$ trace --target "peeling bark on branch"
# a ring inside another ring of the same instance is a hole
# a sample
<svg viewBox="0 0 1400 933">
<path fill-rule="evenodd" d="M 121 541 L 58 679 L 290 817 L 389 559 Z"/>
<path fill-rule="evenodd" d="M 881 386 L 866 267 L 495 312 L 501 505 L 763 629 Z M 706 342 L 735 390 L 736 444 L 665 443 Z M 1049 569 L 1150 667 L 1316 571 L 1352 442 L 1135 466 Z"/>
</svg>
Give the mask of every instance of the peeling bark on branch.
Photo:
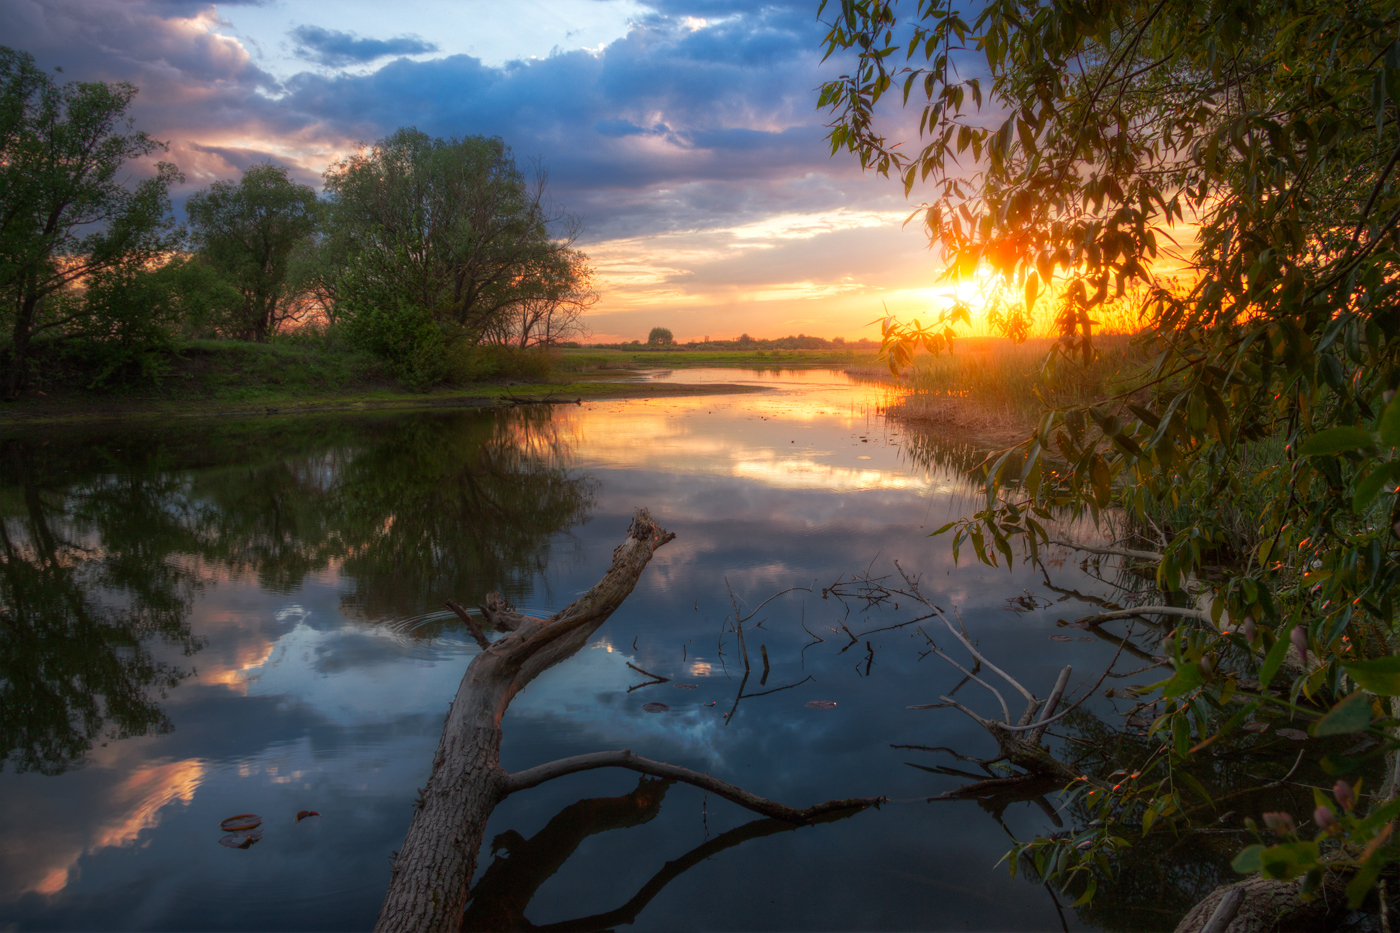
<svg viewBox="0 0 1400 933">
<path fill-rule="evenodd" d="M 459 931 L 486 823 L 496 805 L 511 793 L 560 775 L 596 767 L 617 766 L 696 784 L 766 815 L 799 824 L 830 813 L 873 805 L 883 799 L 839 800 L 796 811 L 700 773 L 636 757 L 629 752 L 608 752 L 558 761 L 510 776 L 500 767 L 501 720 L 512 698 L 538 675 L 575 654 L 631 592 L 656 549 L 674 538 L 639 508 L 622 543 L 614 550 L 612 565 L 597 585 L 548 620 L 518 614 L 496 593 L 487 597 L 481 611 L 494 628 L 508 633 L 486 645 L 468 666 L 446 720 L 429 779 L 415 805 L 414 817 L 393 868 L 389 887 L 375 927 L 377 933 Z"/>
<path fill-rule="evenodd" d="M 1175 933 L 1270 933 L 1274 931 L 1333 930 L 1346 911 L 1346 900 L 1341 879 L 1335 875 L 1326 875 L 1322 890 L 1306 902 L 1301 896 L 1302 878 L 1286 882 L 1254 877 L 1218 888 L 1189 911 L 1176 928 Z"/>
</svg>

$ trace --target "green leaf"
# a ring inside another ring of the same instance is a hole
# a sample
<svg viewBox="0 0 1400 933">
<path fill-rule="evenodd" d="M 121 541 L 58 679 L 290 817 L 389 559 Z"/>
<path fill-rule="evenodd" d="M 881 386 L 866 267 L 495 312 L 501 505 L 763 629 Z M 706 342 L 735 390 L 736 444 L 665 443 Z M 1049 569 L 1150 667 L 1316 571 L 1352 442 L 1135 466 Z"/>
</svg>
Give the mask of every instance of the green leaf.
<svg viewBox="0 0 1400 933">
<path fill-rule="evenodd" d="M 1345 672 L 1362 688 L 1380 696 L 1400 696 L 1400 656 L 1391 656 L 1373 660 L 1347 663 L 1343 665 Z"/>
<path fill-rule="evenodd" d="M 1346 890 L 1349 905 L 1354 909 L 1359 907 L 1375 884 L 1385 860 L 1378 856 L 1373 856 L 1364 863 L 1353 878 L 1348 884 Z"/>
<path fill-rule="evenodd" d="M 1189 752 L 1190 744 L 1190 728 L 1185 715 L 1178 715 L 1173 723 L 1173 743 L 1175 752 L 1178 757 L 1185 758 Z"/>
<path fill-rule="evenodd" d="M 1261 667 L 1259 678 L 1261 687 L 1266 689 L 1282 663 L 1286 654 L 1289 643 L 1289 639 L 1285 637 L 1279 637 L 1267 654 Z"/>
<path fill-rule="evenodd" d="M 1173 698 L 1189 692 L 1204 683 L 1204 678 L 1197 664 L 1188 662 L 1178 667 L 1175 675 L 1167 681 L 1163 690 L 1163 698 Z"/>
<path fill-rule="evenodd" d="M 1262 867 L 1261 856 L 1265 849 L 1264 845 L 1256 844 L 1248 847 L 1240 852 L 1231 863 L 1231 867 L 1239 874 L 1248 874 L 1260 871 Z"/>
<path fill-rule="evenodd" d="M 1369 727 L 1371 720 L 1370 698 L 1366 693 L 1358 691 L 1339 702 L 1321 719 L 1314 723 L 1310 730 L 1314 737 L 1352 733 L 1365 731 Z"/>
<path fill-rule="evenodd" d="M 1261 869 L 1264 876 L 1280 880 L 1288 880 L 1303 874 L 1318 865 L 1319 848 L 1316 842 L 1301 841 L 1280 844 L 1266 848 L 1260 855 Z"/>
<path fill-rule="evenodd" d="M 1382 443 L 1388 447 L 1400 446 L 1400 395 L 1396 396 L 1386 408 L 1379 425 L 1379 433 Z"/>
<path fill-rule="evenodd" d="M 1391 461 L 1379 465 L 1355 484 L 1353 496 L 1353 512 L 1358 515 L 1364 513 L 1384 489 L 1385 485 L 1393 480 L 1400 466 L 1400 461 Z"/>
<path fill-rule="evenodd" d="M 1362 428 L 1351 426 L 1340 426 L 1321 431 L 1307 438 L 1299 447 L 1299 454 L 1303 456 L 1336 454 L 1364 447 L 1374 442 L 1370 432 Z"/>
</svg>

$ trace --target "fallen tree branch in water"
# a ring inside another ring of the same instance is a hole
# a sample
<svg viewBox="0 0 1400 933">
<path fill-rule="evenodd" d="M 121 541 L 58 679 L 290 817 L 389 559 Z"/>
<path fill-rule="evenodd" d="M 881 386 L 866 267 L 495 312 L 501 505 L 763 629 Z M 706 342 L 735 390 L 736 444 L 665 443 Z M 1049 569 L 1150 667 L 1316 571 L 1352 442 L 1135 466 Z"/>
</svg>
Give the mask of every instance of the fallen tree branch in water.
<svg viewBox="0 0 1400 933">
<path fill-rule="evenodd" d="M 1160 605 L 1145 605 L 1080 618 L 1071 624 L 1084 627 L 1095 626 L 1107 621 L 1150 615 L 1162 615 L 1180 617 L 1214 624 L 1210 613 L 1197 609 Z"/>
<path fill-rule="evenodd" d="M 1162 553 L 1150 551 L 1116 548 L 1103 548 L 1079 544 L 1065 539 L 1052 539 L 1051 543 L 1088 553 L 1104 556 L 1117 556 L 1150 561 L 1160 561 L 1165 557 Z"/>
<path fill-rule="evenodd" d="M 886 798 L 861 798 L 829 801 L 802 809 L 795 809 L 763 798 L 701 772 L 636 756 L 630 749 L 585 754 L 559 760 L 511 774 L 508 779 L 507 793 L 515 793 L 564 775 L 606 767 L 618 767 L 661 778 L 691 784 L 767 817 L 794 823 L 805 823 L 822 814 L 835 811 L 864 808 L 885 802 Z"/>
<path fill-rule="evenodd" d="M 545 620 L 514 612 L 497 593 L 487 597 L 481 611 L 493 627 L 508 632 L 485 646 L 469 663 L 446 719 L 427 783 L 422 789 L 407 836 L 395 860 L 387 893 L 374 929 L 380 933 L 459 931 L 486 824 L 495 807 L 510 794 L 556 776 L 591 767 L 620 766 L 696 784 L 744 805 L 800 825 L 817 815 L 870 806 L 876 799 L 834 801 L 801 810 L 785 807 L 703 774 L 617 752 L 587 757 L 589 765 L 572 758 L 510 776 L 500 765 L 501 720 L 512 698 L 538 675 L 575 654 L 631 592 L 655 550 L 674 538 L 639 508 L 622 543 L 614 550 L 612 565 L 597 584 L 564 609 Z"/>
</svg>

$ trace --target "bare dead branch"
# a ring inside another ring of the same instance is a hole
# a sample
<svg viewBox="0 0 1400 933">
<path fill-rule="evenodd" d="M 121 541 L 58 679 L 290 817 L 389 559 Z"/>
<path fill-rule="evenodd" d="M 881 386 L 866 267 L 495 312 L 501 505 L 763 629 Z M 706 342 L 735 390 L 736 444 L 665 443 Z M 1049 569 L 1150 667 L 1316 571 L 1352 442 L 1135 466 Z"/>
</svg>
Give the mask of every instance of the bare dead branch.
<svg viewBox="0 0 1400 933">
<path fill-rule="evenodd" d="M 1180 607 L 1157 605 L 1146 605 L 1089 616 L 1076 620 L 1075 625 L 1092 626 L 1117 619 L 1124 619 L 1147 615 L 1161 615 L 1181 617 L 1210 623 L 1214 621 L 1209 613 L 1202 610 Z"/>
<path fill-rule="evenodd" d="M 480 625 L 468 612 L 455 602 L 447 599 L 444 604 L 447 608 L 455 613 L 466 625 L 473 638 L 483 650 L 489 649 L 490 643 Z"/>
<path fill-rule="evenodd" d="M 886 797 L 833 800 L 802 809 L 795 809 L 763 798 L 706 774 L 681 767 L 640 757 L 627 750 L 592 753 L 562 759 L 512 774 L 507 778 L 506 793 L 510 794 L 533 787 L 563 775 L 606 767 L 619 767 L 658 777 L 691 784 L 760 814 L 792 823 L 805 823 L 822 814 L 840 810 L 861 809 L 886 802 Z"/>
<path fill-rule="evenodd" d="M 1130 549 L 1112 548 L 1102 548 L 1078 544 L 1064 539 L 1052 539 L 1052 543 L 1085 552 L 1105 556 L 1118 556 L 1151 561 L 1161 561 L 1164 557 L 1163 553 Z"/>
</svg>

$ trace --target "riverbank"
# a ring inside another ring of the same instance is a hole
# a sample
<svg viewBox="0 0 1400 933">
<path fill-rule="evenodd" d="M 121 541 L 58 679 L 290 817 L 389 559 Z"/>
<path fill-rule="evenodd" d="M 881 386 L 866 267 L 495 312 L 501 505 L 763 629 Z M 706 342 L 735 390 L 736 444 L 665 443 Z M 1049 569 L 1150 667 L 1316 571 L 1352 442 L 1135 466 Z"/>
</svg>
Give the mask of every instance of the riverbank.
<svg viewBox="0 0 1400 933">
<path fill-rule="evenodd" d="M 165 397 L 46 398 L 30 397 L 0 406 L 0 426 L 83 424 L 92 422 L 181 418 L 234 417 L 340 411 L 348 412 L 475 407 L 507 407 L 543 404 L 572 404 L 605 399 L 671 397 L 747 393 L 761 390 L 748 386 L 725 384 L 695 385 L 594 380 L 559 383 L 481 385 L 465 388 L 418 392 L 383 389 L 350 394 L 297 396 L 269 393 L 241 399 L 177 399 Z"/>
<path fill-rule="evenodd" d="M 641 382 L 637 377 L 638 370 L 720 366 L 757 368 L 842 365 L 874 356 L 869 351 L 777 350 L 734 351 L 577 349 L 487 352 L 481 355 L 490 366 L 479 381 L 461 381 L 422 391 L 402 386 L 365 357 L 307 340 L 290 340 L 264 344 L 223 341 L 197 341 L 162 359 L 152 375 L 107 388 L 83 388 L 90 375 L 56 366 L 20 400 L 0 404 L 0 424 L 57 424 L 145 418 L 236 416 L 320 411 L 509 406 L 523 404 L 548 404 L 603 399 L 660 397 L 756 391 L 752 387 Z"/>
</svg>

